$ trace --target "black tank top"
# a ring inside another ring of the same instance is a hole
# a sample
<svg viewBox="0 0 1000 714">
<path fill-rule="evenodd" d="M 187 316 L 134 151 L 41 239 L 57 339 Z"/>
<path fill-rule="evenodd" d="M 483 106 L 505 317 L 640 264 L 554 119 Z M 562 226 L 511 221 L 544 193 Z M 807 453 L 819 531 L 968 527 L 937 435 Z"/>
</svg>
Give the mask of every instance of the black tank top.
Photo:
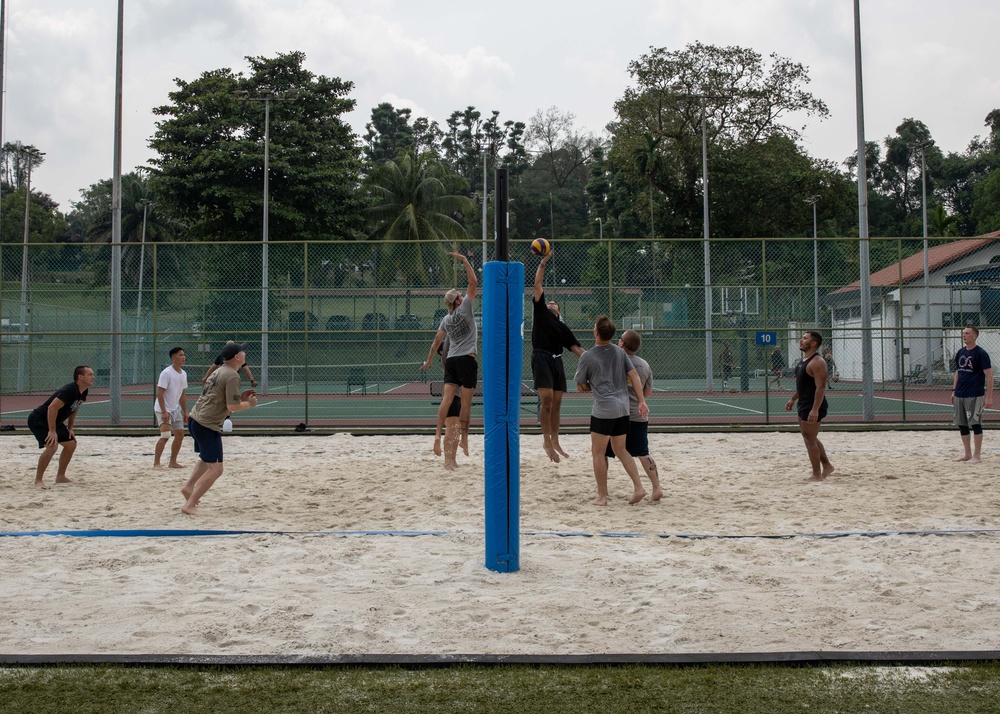
<svg viewBox="0 0 1000 714">
<path fill-rule="evenodd" d="M 805 360 L 800 360 L 795 367 L 796 390 L 801 404 L 812 404 L 815 398 L 816 386 L 815 379 L 807 373 L 807 366 L 809 361 L 814 358 L 820 355 L 815 353 Z"/>
</svg>

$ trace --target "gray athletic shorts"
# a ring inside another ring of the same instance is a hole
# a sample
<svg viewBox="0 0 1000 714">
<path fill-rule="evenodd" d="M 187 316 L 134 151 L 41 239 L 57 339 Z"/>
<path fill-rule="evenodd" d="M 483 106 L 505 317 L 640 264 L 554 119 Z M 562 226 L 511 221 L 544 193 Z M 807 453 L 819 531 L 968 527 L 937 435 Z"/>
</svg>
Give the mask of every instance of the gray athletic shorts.
<svg viewBox="0 0 1000 714">
<path fill-rule="evenodd" d="M 969 427 L 982 424 L 982 415 L 986 398 L 983 396 L 965 398 L 955 397 L 954 402 L 954 425 L 962 427 Z"/>
<path fill-rule="evenodd" d="M 183 411 L 179 405 L 175 410 L 169 413 L 169 424 L 172 431 L 183 431 L 185 427 L 183 416 Z M 157 407 L 155 413 L 156 421 L 158 426 L 163 423 L 162 420 L 162 414 Z"/>
</svg>

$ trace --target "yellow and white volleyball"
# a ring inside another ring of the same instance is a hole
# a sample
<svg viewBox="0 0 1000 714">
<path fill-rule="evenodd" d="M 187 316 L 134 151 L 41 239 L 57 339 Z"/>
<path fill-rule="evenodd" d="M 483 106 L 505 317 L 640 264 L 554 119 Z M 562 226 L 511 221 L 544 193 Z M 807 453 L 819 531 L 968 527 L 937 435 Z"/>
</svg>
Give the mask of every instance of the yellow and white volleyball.
<svg viewBox="0 0 1000 714">
<path fill-rule="evenodd" d="M 551 252 L 551 245 L 549 241 L 543 238 L 537 238 L 531 242 L 531 250 L 534 255 L 541 257 L 543 257 Z"/>
</svg>

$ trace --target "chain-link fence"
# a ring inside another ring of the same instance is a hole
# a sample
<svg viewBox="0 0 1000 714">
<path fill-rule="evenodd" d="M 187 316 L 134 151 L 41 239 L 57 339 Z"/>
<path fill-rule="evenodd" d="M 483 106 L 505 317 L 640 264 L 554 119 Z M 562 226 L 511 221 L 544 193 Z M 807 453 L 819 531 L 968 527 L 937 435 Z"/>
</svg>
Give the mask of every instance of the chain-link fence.
<svg viewBox="0 0 1000 714">
<path fill-rule="evenodd" d="M 88 426 L 153 424 L 152 408 L 156 379 L 174 345 L 186 349 L 192 404 L 204 375 L 227 339 L 243 342 L 262 398 L 259 408 L 237 415 L 241 424 L 364 427 L 433 426 L 440 368 L 419 371 L 444 312 L 443 293 L 451 287 L 465 288 L 464 269 L 444 253 L 457 247 L 438 243 L 313 242 L 256 244 L 164 243 L 122 246 L 119 341 L 112 341 L 110 270 L 112 251 L 108 245 L 0 245 L 0 394 L 3 423 L 16 423 L 70 377 L 76 364 L 92 365 L 98 381 L 77 422 Z M 1000 354 L 1000 305 L 1000 242 L 986 238 L 945 242 L 931 247 L 925 260 L 922 240 L 871 239 L 870 330 L 862 321 L 857 239 L 819 239 L 701 240 L 558 241 L 544 276 L 544 292 L 560 301 L 562 316 L 585 348 L 591 346 L 594 318 L 608 313 L 621 329 L 638 329 L 644 341 L 640 352 L 654 372 L 653 424 L 783 423 L 802 331 L 818 328 L 831 355 L 830 420 L 862 421 L 863 341 L 871 339 L 875 419 L 889 421 L 950 421 L 951 361 L 966 323 L 984 327 L 979 342 L 989 353 Z M 525 306 L 526 336 L 530 333 L 532 283 L 538 263 L 523 243 L 513 243 L 510 254 L 526 264 Z M 566 424 L 585 424 L 590 397 L 570 395 L 562 408 Z M 493 245 L 460 243 L 478 273 Z M 108 391 L 112 368 L 121 375 L 120 418 L 107 406 L 120 397 Z M 531 395 L 530 337 L 525 337 L 525 394 Z M 525 424 L 534 421 L 533 397 L 525 398 Z M 567 353 L 566 366 L 571 380 L 577 359 Z"/>
</svg>

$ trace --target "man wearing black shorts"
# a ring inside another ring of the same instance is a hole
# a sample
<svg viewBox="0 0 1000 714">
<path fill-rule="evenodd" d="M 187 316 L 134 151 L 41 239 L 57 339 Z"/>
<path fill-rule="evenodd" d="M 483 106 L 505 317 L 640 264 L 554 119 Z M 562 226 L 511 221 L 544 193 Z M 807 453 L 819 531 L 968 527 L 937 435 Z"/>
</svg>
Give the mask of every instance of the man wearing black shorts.
<svg viewBox="0 0 1000 714">
<path fill-rule="evenodd" d="M 798 399 L 798 416 L 800 431 L 806 446 L 812 468 L 812 475 L 808 481 L 821 481 L 834 472 L 834 467 L 829 460 L 824 447 L 818 438 L 821 420 L 827 415 L 828 405 L 825 395 L 828 373 L 826 361 L 817 353 L 823 340 L 821 334 L 815 331 L 807 331 L 801 337 L 799 347 L 803 354 L 795 369 L 796 388 L 786 405 L 786 411 L 792 411 Z"/>
<path fill-rule="evenodd" d="M 608 487 L 607 482 L 608 464 L 605 454 L 609 441 L 615 455 L 621 462 L 633 483 L 634 492 L 629 504 L 638 504 L 647 494 L 641 483 L 634 460 L 625 447 L 629 426 L 629 400 L 627 390 L 630 383 L 638 401 L 638 414 L 647 418 L 649 413 L 641 381 L 630 359 L 623 349 L 610 343 L 617 328 L 608 316 L 602 315 L 597 319 L 594 330 L 595 345 L 580 358 L 575 378 L 578 391 L 593 393 L 593 405 L 590 425 L 592 461 L 597 485 L 597 496 L 592 505 L 608 506 Z"/>
<path fill-rule="evenodd" d="M 562 359 L 563 349 L 570 350 L 579 357 L 585 352 L 570 328 L 561 321 L 559 305 L 554 299 L 546 301 L 543 286 L 545 266 L 553 254 L 552 250 L 541 259 L 535 275 L 533 299 L 532 348 L 532 368 L 535 389 L 540 403 L 539 419 L 543 436 L 543 448 L 552 461 L 559 462 L 561 456 L 568 456 L 559 443 L 561 402 L 567 387 L 566 371 Z"/>
<path fill-rule="evenodd" d="M 65 385 L 51 395 L 44 403 L 33 410 L 28 417 L 27 424 L 37 441 L 40 449 L 44 449 L 39 456 L 34 485 L 35 489 L 48 489 L 43 480 L 44 472 L 58 448 L 62 447 L 55 483 L 71 483 L 71 479 L 67 478 L 66 472 L 77 445 L 73 429 L 78 409 L 87 398 L 95 377 L 93 369 L 85 364 L 75 368 L 73 377 L 74 381 Z"/>
</svg>

